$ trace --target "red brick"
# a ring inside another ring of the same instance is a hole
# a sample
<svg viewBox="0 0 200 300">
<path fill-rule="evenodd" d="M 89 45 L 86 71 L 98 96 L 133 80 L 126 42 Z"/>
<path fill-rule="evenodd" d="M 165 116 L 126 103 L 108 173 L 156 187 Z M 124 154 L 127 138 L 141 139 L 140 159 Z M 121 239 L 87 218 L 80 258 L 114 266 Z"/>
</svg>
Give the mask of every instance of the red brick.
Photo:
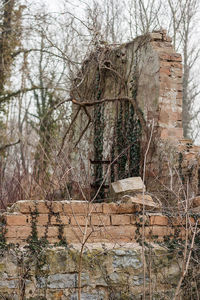
<svg viewBox="0 0 200 300">
<path fill-rule="evenodd" d="M 17 226 L 19 225 L 24 226 L 28 225 L 29 221 L 29 216 L 17 214 L 13 214 L 11 215 L 7 215 L 5 216 L 6 224 L 8 225 L 15 226 L 13 225 Z"/>
<path fill-rule="evenodd" d="M 145 230 L 145 236 L 148 237 L 156 236 L 160 237 L 169 236 L 174 234 L 174 229 L 170 227 L 166 226 L 149 226 L 147 227 L 146 225 Z M 142 228 L 140 228 L 140 234 L 142 234 Z"/>
<path fill-rule="evenodd" d="M 175 53 L 172 55 L 171 55 L 170 59 L 172 60 L 170 61 L 182 62 L 182 58 L 181 54 Z"/>
<path fill-rule="evenodd" d="M 168 77 L 162 78 L 161 76 L 160 83 L 160 95 L 161 95 L 167 91 L 175 90 L 181 92 L 182 92 L 182 82 L 180 82 L 180 80 L 176 78 L 172 78 Z"/>
<path fill-rule="evenodd" d="M 74 226 L 74 225 L 77 226 L 83 226 L 87 225 L 85 224 L 90 225 L 90 217 L 80 216 L 73 216 L 72 215 L 70 224 Z"/>
<path fill-rule="evenodd" d="M 186 218 L 181 216 L 179 217 L 174 217 L 169 219 L 169 222 L 174 226 L 185 226 L 186 224 Z M 195 224 L 196 223 L 194 218 L 193 217 L 189 217 L 188 220 L 188 226 L 194 226 Z"/>
<path fill-rule="evenodd" d="M 128 214 L 136 212 L 136 209 L 134 204 L 122 203 L 123 204 L 109 203 L 104 203 L 103 206 L 103 213 L 106 214 Z"/>
<path fill-rule="evenodd" d="M 170 54 L 163 52 L 161 53 L 159 53 L 159 57 L 161 61 L 171 61 L 171 57 Z"/>
<path fill-rule="evenodd" d="M 152 225 L 156 225 L 167 226 L 168 224 L 168 217 L 164 216 L 156 215 L 152 215 L 154 216 L 150 216 L 149 220 L 149 224 Z"/>
<path fill-rule="evenodd" d="M 37 219 L 37 225 L 47 225 L 49 220 L 49 218 L 48 214 L 39 214 L 41 215 L 37 216 L 36 221 Z"/>
<path fill-rule="evenodd" d="M 38 201 L 30 200 L 28 201 L 21 201 L 16 204 L 20 203 L 19 204 L 19 208 L 21 213 L 25 213 L 27 214 L 31 212 L 29 211 L 34 212 L 36 209 L 38 213 L 43 214 L 48 214 L 49 212 L 49 207 L 48 209 L 49 203 L 49 201 Z"/>
<path fill-rule="evenodd" d="M 162 60 L 161 62 L 160 60 L 160 66 L 163 67 L 171 67 L 181 70 L 182 68 L 182 63 L 181 62 L 177 62 L 167 61 Z"/>
<path fill-rule="evenodd" d="M 170 68 L 166 67 L 160 67 L 160 74 L 161 74 L 169 76 L 171 75 L 171 71 Z"/>
<path fill-rule="evenodd" d="M 61 201 L 53 201 L 51 204 L 51 210 L 55 213 L 59 213 L 63 212 L 63 208 L 62 203 Z"/>
<path fill-rule="evenodd" d="M 68 243 L 81 243 L 86 239 L 87 242 L 93 241 L 93 242 L 97 241 L 95 239 L 99 233 L 100 232 L 96 231 L 90 227 L 87 228 L 87 229 L 84 227 L 72 226 L 68 225 L 70 226 L 64 228 L 64 236 L 66 239 Z M 85 232 L 86 229 L 86 235 L 84 234 Z"/>
<path fill-rule="evenodd" d="M 130 220 L 131 216 L 129 215 L 111 215 L 111 224 L 114 225 L 126 225 L 130 224 Z"/>
<path fill-rule="evenodd" d="M 22 200 L 14 204 L 14 211 L 18 211 L 22 213 L 27 213 L 27 214 L 31 212 L 29 211 L 33 211 L 35 208 L 35 201 L 31 200 L 26 200 L 22 201 Z"/>
<path fill-rule="evenodd" d="M 177 62 L 182 62 L 182 59 L 181 54 L 176 53 L 170 54 L 171 53 L 161 52 L 163 53 L 159 53 L 159 57 L 161 61 L 164 60 L 164 61 Z"/>
<path fill-rule="evenodd" d="M 44 226 L 37 226 L 38 237 L 40 238 L 45 237 L 46 232 L 47 234 L 47 239 L 48 237 L 57 238 L 58 236 L 59 230 L 59 226 L 48 226 L 47 228 Z"/>
<path fill-rule="evenodd" d="M 163 130 L 162 128 L 161 135 L 161 139 L 166 139 L 171 137 L 172 138 L 182 139 L 183 137 L 183 129 L 181 128 L 164 128 Z"/>
<path fill-rule="evenodd" d="M 143 215 L 132 215 L 131 218 L 131 224 L 138 224 L 142 225 L 143 223 Z M 144 223 L 147 225 L 149 225 L 149 216 L 144 215 Z"/>
<path fill-rule="evenodd" d="M 131 215 L 130 220 L 131 225 L 132 224 L 136 224 L 137 222 L 137 216 L 135 215 Z"/>
<path fill-rule="evenodd" d="M 6 229 L 7 230 L 5 236 L 7 238 L 15 238 L 24 239 L 28 238 L 28 237 L 31 233 L 31 227 L 29 226 L 7 226 Z"/>
<path fill-rule="evenodd" d="M 159 121 L 162 121 L 160 122 L 168 124 L 169 120 L 169 114 L 165 111 L 166 110 L 162 108 L 160 112 Z"/>
<path fill-rule="evenodd" d="M 136 226 L 128 225 L 124 225 L 122 226 L 106 226 L 104 232 L 102 229 L 101 234 L 102 238 L 105 242 L 106 239 L 108 242 L 117 242 L 122 241 L 126 242 L 135 241 L 136 235 L 135 237 L 135 232 L 137 228 Z"/>
<path fill-rule="evenodd" d="M 75 202 L 68 202 L 63 204 L 64 213 L 66 213 L 68 215 L 74 215 L 72 214 L 79 215 L 87 216 L 89 212 L 90 214 L 91 207 L 89 203 L 89 202 L 84 201 L 78 202 L 79 201 Z"/>
<path fill-rule="evenodd" d="M 92 203 L 90 204 L 91 210 L 91 212 L 94 213 L 103 213 L 103 203 Z"/>
<path fill-rule="evenodd" d="M 51 216 L 51 224 L 53 225 L 57 225 L 61 224 L 66 225 L 70 224 L 70 217 L 68 216 L 62 215 L 54 216 L 55 215 Z"/>
<path fill-rule="evenodd" d="M 91 223 L 92 225 L 105 226 L 110 225 L 110 216 L 102 215 L 98 214 L 100 215 L 92 215 L 91 218 Z"/>
</svg>

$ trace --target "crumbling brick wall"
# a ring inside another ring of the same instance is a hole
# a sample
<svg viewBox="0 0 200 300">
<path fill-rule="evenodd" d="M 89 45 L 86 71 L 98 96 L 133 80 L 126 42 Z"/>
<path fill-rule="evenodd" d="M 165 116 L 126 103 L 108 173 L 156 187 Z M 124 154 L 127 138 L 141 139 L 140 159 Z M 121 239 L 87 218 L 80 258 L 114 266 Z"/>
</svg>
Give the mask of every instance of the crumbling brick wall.
<svg viewBox="0 0 200 300">
<path fill-rule="evenodd" d="M 153 192 L 164 190 L 170 195 L 170 190 L 183 196 L 179 190 L 182 185 L 182 192 L 190 182 L 187 198 L 198 194 L 198 186 L 199 160 L 197 147 L 187 149 L 188 140 L 183 139 L 182 116 L 182 59 L 180 54 L 176 53 L 171 42 L 165 31 L 158 31 L 137 38 L 131 42 L 115 47 L 110 46 L 100 47 L 84 62 L 81 72 L 75 81 L 71 93 L 74 102 L 72 110 L 74 119 L 71 127 L 69 153 L 70 162 L 75 171 L 74 182 L 82 182 L 85 191 L 91 191 L 91 186 L 96 186 L 96 191 L 102 183 L 108 187 L 112 181 L 133 176 L 142 176 L 144 155 L 152 130 L 153 136 L 147 159 L 147 173 L 145 177 L 146 187 Z M 77 199 L 82 197 L 80 193 L 72 189 L 72 198 Z M 86 198 L 90 199 L 91 193 L 86 194 Z"/>
<path fill-rule="evenodd" d="M 95 203 L 95 204 L 82 201 L 30 201 L 19 201 L 12 206 L 11 209 L 2 215 L 3 225 L 2 229 L 7 243 L 17 243 L 21 245 L 27 244 L 32 240 L 38 240 L 42 238 L 47 239 L 50 244 L 65 242 L 68 244 L 75 243 L 82 243 L 85 239 L 91 243 L 103 242 L 116 243 L 137 242 L 141 239 L 142 231 L 142 223 L 143 221 L 141 209 L 142 204 L 132 203 Z M 186 233 L 184 227 L 185 221 L 181 216 L 181 212 L 174 214 L 169 218 L 169 214 L 162 213 L 162 209 L 150 209 L 146 204 L 145 223 L 145 240 L 151 242 L 157 235 L 157 241 L 162 241 L 164 237 L 172 238 L 177 231 L 179 237 L 184 239 Z M 194 225 L 196 221 L 191 216 L 190 223 Z"/>
</svg>

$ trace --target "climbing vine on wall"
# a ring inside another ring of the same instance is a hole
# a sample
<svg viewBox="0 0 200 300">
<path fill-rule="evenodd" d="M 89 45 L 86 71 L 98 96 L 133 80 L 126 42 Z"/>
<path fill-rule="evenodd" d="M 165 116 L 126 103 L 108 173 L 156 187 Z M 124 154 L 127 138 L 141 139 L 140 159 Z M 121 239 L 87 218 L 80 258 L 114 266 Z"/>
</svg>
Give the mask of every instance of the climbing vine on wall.
<svg viewBox="0 0 200 300">
<path fill-rule="evenodd" d="M 117 173 L 117 179 L 122 179 L 128 177 L 139 176 L 140 166 L 140 144 L 141 128 L 140 123 L 135 113 L 132 105 L 127 102 L 123 103 L 121 102 L 120 104 L 118 116 L 116 123 L 116 145 L 117 155 L 119 155 Z"/>
<path fill-rule="evenodd" d="M 96 104 L 94 108 L 94 160 L 98 162 L 101 162 L 103 158 L 103 139 L 104 119 L 104 106 L 99 104 Z M 94 165 L 94 177 L 95 179 L 94 184 L 96 188 L 96 189 L 100 186 L 101 186 L 103 179 L 103 167 L 101 163 L 98 163 Z M 100 81 L 100 72 L 98 71 L 96 75 L 96 100 L 100 100 L 101 96 Z M 104 190 L 102 187 L 97 197 L 99 199 L 103 199 L 104 197 Z"/>
</svg>

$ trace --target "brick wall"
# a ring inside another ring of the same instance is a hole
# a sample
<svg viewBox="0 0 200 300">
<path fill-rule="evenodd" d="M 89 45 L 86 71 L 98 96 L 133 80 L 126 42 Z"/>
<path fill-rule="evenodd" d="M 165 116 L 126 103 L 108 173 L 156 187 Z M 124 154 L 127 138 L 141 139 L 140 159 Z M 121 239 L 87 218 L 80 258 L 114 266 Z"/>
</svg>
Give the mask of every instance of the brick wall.
<svg viewBox="0 0 200 300">
<path fill-rule="evenodd" d="M 102 203 L 92 204 L 81 201 L 56 201 L 52 202 L 48 201 L 30 201 L 20 201 L 16 203 L 6 212 L 1 217 L 4 231 L 7 243 L 18 243 L 21 245 L 27 244 L 27 238 L 46 238 L 52 244 L 66 240 L 67 243 L 81 243 L 85 240 L 90 243 L 103 242 L 110 242 L 114 243 L 127 242 L 136 242 L 141 238 L 142 232 L 142 226 L 143 220 L 140 206 L 135 204 L 130 204 Z M 157 211 L 152 212 L 148 211 L 145 214 L 145 218 L 144 222 L 145 226 L 145 237 L 147 241 L 160 241 L 167 237 L 180 237 L 184 239 L 185 235 L 185 221 L 184 217 L 175 215 L 170 217 Z M 192 216 L 189 220 L 189 225 L 194 226 L 195 221 Z"/>
</svg>

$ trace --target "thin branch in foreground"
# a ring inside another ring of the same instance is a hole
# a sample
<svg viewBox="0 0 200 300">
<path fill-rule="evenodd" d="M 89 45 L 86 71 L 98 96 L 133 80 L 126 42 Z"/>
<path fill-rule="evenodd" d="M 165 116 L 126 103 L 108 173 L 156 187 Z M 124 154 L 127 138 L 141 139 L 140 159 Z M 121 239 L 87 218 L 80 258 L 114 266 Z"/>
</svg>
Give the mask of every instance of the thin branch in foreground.
<svg viewBox="0 0 200 300">
<path fill-rule="evenodd" d="M 12 146 L 14 146 L 20 143 L 20 138 L 17 142 L 4 145 L 5 146 L 0 147 L 0 151 L 3 151 L 8 148 Z"/>
</svg>

